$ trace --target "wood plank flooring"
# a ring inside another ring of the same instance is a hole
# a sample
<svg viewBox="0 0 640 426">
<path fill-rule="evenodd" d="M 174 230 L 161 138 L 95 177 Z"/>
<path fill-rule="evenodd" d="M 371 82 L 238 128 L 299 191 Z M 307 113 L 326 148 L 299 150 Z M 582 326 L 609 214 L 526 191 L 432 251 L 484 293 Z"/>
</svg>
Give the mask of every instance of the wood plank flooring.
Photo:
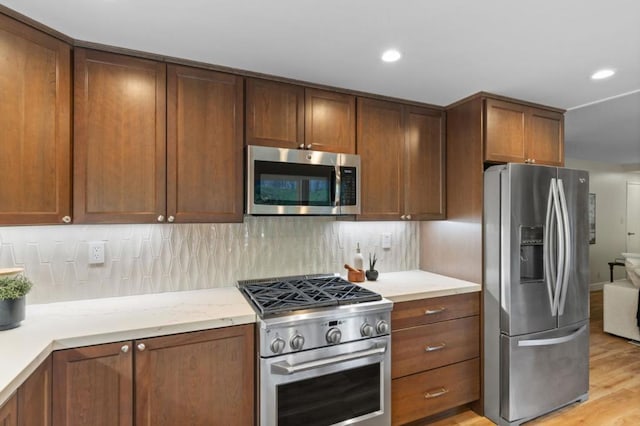
<svg viewBox="0 0 640 426">
<path fill-rule="evenodd" d="M 602 291 L 591 292 L 590 347 L 590 379 L 589 400 L 583 403 L 572 405 L 527 423 L 527 426 L 546 426 L 595 425 L 600 426 L 613 425 L 617 426 L 640 425 L 640 347 L 630 344 L 627 339 L 613 336 L 603 332 L 603 298 Z M 456 415 L 430 424 L 437 426 L 489 426 L 494 424 L 490 421 L 469 410 Z"/>
</svg>

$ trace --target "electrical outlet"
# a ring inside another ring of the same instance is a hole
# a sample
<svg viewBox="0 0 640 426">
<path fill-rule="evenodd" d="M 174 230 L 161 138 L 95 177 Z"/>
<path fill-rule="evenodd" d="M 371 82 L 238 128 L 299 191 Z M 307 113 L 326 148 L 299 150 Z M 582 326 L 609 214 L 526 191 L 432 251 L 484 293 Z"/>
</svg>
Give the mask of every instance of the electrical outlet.
<svg viewBox="0 0 640 426">
<path fill-rule="evenodd" d="M 381 245 L 382 249 L 390 249 L 391 247 L 391 233 L 383 233 L 381 236 Z"/>
<path fill-rule="evenodd" d="M 88 253 L 89 265 L 104 264 L 105 254 L 105 243 L 102 241 L 94 241 L 89 243 L 89 251 Z"/>
</svg>

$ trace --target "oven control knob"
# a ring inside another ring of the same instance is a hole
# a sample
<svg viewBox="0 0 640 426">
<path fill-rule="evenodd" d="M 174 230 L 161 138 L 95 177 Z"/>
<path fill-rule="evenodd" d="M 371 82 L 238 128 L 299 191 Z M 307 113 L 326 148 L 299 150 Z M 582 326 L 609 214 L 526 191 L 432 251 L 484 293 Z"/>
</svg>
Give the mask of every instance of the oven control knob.
<svg viewBox="0 0 640 426">
<path fill-rule="evenodd" d="M 376 327 L 376 331 L 380 334 L 385 334 L 389 333 L 389 327 L 388 323 L 384 320 L 381 320 L 377 322 Z"/>
<path fill-rule="evenodd" d="M 301 350 L 303 347 L 305 340 L 303 336 L 299 334 L 297 334 L 292 337 L 290 341 L 290 345 L 293 350 Z"/>
<path fill-rule="evenodd" d="M 286 344 L 284 340 L 280 338 L 275 338 L 271 343 L 270 347 L 272 351 L 273 352 L 277 354 L 277 353 L 281 353 L 284 349 Z"/>
<path fill-rule="evenodd" d="M 341 338 L 341 331 L 337 328 L 333 328 L 329 329 L 326 335 L 326 339 L 329 344 L 336 344 L 340 342 Z"/>
<path fill-rule="evenodd" d="M 361 327 L 360 332 L 361 330 L 361 335 L 364 337 L 372 337 L 374 334 L 374 327 L 367 323 L 364 323 Z"/>
</svg>

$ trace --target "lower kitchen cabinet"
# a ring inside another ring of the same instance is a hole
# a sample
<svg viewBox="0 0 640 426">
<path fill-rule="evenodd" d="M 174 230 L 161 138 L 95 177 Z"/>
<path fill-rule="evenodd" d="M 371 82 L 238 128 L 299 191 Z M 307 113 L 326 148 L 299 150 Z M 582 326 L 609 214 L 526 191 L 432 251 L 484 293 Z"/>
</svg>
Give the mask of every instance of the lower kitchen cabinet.
<svg viewBox="0 0 640 426">
<path fill-rule="evenodd" d="M 471 360 L 438 368 L 396 379 L 392 381 L 392 425 L 399 425 L 427 417 L 479 399 L 480 386 L 478 373 L 479 369 L 479 357 Z"/>
<path fill-rule="evenodd" d="M 53 357 L 54 380 L 53 425 L 154 425 L 202 425 L 219 424 L 252 425 L 254 421 L 254 360 L 253 325 L 245 325 L 203 331 L 57 351 Z"/>
<path fill-rule="evenodd" d="M 253 326 L 247 325 L 198 332 L 181 334 L 136 341 L 135 366 L 136 426 L 202 425 L 207 426 L 212 424 L 229 425 L 254 425 L 254 355 Z"/>
<path fill-rule="evenodd" d="M 422 419 L 477 400 L 480 396 L 480 338 L 479 293 L 465 294 L 397 303 L 392 312 L 392 425 L 400 425 Z"/>
<path fill-rule="evenodd" d="M 125 426 L 133 424 L 133 389 L 132 385 L 133 363 L 132 341 L 69 349 L 53 352 L 53 425 L 88 425 L 103 426 L 114 425 Z"/>
<path fill-rule="evenodd" d="M 17 421 L 18 426 L 51 426 L 52 382 L 52 358 L 48 357 L 31 375 L 19 388 L 17 393 L 18 409 Z"/>
<path fill-rule="evenodd" d="M 4 405 L 0 406 L 0 426 L 17 426 L 17 396 L 14 394 Z"/>
<path fill-rule="evenodd" d="M 0 407 L 0 426 L 51 426 L 51 372 L 52 368 L 51 357 L 48 357 L 29 377 L 18 389 L 17 391 L 5 404 Z"/>
</svg>

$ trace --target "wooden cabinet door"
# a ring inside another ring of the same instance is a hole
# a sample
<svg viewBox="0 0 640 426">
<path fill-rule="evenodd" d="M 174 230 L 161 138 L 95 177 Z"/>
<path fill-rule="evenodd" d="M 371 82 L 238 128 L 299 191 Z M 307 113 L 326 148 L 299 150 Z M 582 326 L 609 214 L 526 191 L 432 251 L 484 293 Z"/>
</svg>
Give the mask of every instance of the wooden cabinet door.
<svg viewBox="0 0 640 426">
<path fill-rule="evenodd" d="M 13 396 L 0 407 L 0 426 L 17 426 L 17 397 L 15 393 Z"/>
<path fill-rule="evenodd" d="M 525 129 L 528 111 L 528 107 L 519 104 L 492 99 L 486 99 L 485 104 L 485 135 L 484 158 L 486 162 L 523 162 L 526 158 L 526 140 Z"/>
<path fill-rule="evenodd" d="M 18 390 L 18 426 L 51 426 L 52 396 L 52 359 L 50 355 L 21 386 Z"/>
<path fill-rule="evenodd" d="M 392 425 L 403 425 L 468 403 L 477 400 L 480 396 L 480 384 L 479 375 L 480 367 L 479 358 L 458 363 L 393 380 L 391 388 L 392 402 Z M 427 424 L 423 422 L 415 424 Z"/>
<path fill-rule="evenodd" d="M 355 96 L 328 91 L 306 88 L 305 93 L 305 148 L 315 150 L 355 154 L 356 150 L 355 136 L 356 132 L 356 118 Z"/>
<path fill-rule="evenodd" d="M 480 337 L 479 316 L 474 316 L 397 330 L 392 333 L 392 378 L 403 377 L 423 371 L 479 357 Z"/>
<path fill-rule="evenodd" d="M 169 65 L 167 81 L 168 99 L 167 128 L 167 215 L 169 221 L 184 222 L 242 222 L 243 212 L 243 83 L 242 77 L 205 70 L 173 65 Z"/>
<path fill-rule="evenodd" d="M 564 120 L 564 116 L 562 113 L 540 109 L 531 108 L 528 117 L 526 139 L 527 137 L 527 152 L 526 157 L 534 160 L 536 164 L 543 164 L 555 166 L 564 166 L 564 132 L 563 128 Z"/>
<path fill-rule="evenodd" d="M 132 403 L 133 399 L 132 370 L 133 372 L 131 342 L 116 343 L 56 351 L 53 355 L 53 426 L 125 426 L 133 424 Z"/>
<path fill-rule="evenodd" d="M 405 142 L 406 146 L 405 163 L 405 212 L 407 219 L 414 220 L 445 219 L 445 132 L 444 113 L 441 111 L 415 107 L 408 107 L 405 119 Z"/>
<path fill-rule="evenodd" d="M 357 135 L 357 151 L 361 158 L 361 214 L 358 219 L 391 220 L 400 220 L 404 207 L 404 131 L 403 108 L 401 104 L 363 98 L 358 98 Z"/>
<path fill-rule="evenodd" d="M 258 145 L 297 149 L 304 143 L 304 87 L 258 79 L 246 79 L 246 144 L 251 145 Z"/>
<path fill-rule="evenodd" d="M 253 325 L 246 325 L 140 340 L 136 341 L 136 346 L 144 350 L 136 349 L 136 426 L 171 426 L 175 425 L 206 426 L 214 424 L 227 425 L 254 425 L 254 370 Z"/>
<path fill-rule="evenodd" d="M 0 146 L 0 224 L 48 224 L 63 223 L 63 218 L 71 215 L 71 72 L 70 46 L 65 43 L 0 14 L 0 128 L 2 133 Z"/>
<path fill-rule="evenodd" d="M 157 218 L 165 215 L 166 179 L 165 97 L 166 93 L 165 65 L 158 62 L 109 53 L 77 48 L 75 52 L 74 171 L 74 214 L 76 223 L 141 223 L 156 222 Z"/>
</svg>

